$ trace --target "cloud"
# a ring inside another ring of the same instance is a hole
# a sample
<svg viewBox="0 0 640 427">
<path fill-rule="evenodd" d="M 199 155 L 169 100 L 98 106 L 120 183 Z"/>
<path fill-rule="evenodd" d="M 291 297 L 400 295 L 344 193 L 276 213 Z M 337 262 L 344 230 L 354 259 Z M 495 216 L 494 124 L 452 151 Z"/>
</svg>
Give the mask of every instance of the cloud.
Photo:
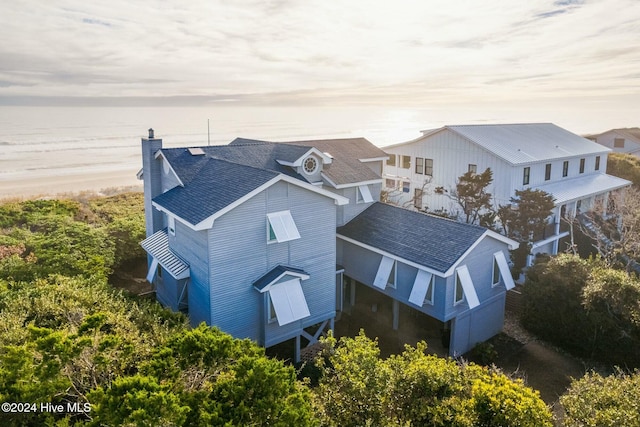
<svg viewBox="0 0 640 427">
<path fill-rule="evenodd" d="M 556 96 L 581 92 L 606 96 L 608 86 L 614 92 L 625 86 L 638 92 L 637 68 L 640 61 L 640 6 L 636 0 L 511 2 L 489 0 L 485 2 L 432 0 L 401 5 L 380 0 L 354 0 L 340 5 L 320 0 L 297 2 L 290 0 L 197 1 L 113 0 L 107 5 L 76 0 L 58 0 L 33 9 L 28 2 L 9 2 L 0 18 L 5 36 L 0 49 L 0 82 L 0 96 L 84 96 L 100 98 L 164 97 L 196 100 L 214 94 L 213 100 L 232 99 L 242 102 L 268 102 L 268 96 L 279 102 L 412 102 L 462 102 L 469 98 L 496 98 Z"/>
</svg>

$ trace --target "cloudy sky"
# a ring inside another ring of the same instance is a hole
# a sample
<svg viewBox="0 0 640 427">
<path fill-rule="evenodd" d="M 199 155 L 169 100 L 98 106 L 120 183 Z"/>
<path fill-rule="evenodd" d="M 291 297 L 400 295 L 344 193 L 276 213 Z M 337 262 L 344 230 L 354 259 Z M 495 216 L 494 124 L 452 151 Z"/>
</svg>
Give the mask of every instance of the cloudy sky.
<svg viewBox="0 0 640 427">
<path fill-rule="evenodd" d="M 4 1 L 0 9 L 0 104 L 37 103 L 44 97 L 49 101 L 115 98 L 137 103 L 157 97 L 179 103 L 220 101 L 253 104 L 312 105 L 456 105 L 488 101 L 514 106 L 526 104 L 540 109 L 552 102 L 613 108 L 640 117 L 640 0 L 458 0 L 388 1 L 366 0 L 333 1 L 321 0 L 224 1 L 204 0 L 111 0 L 107 1 L 63 0 Z"/>
</svg>

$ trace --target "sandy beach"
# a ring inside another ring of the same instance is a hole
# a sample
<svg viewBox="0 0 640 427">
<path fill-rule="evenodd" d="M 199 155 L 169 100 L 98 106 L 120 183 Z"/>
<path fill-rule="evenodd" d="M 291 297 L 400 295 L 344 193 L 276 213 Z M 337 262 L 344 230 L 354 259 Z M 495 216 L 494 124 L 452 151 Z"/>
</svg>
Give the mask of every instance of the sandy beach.
<svg viewBox="0 0 640 427">
<path fill-rule="evenodd" d="M 4 177 L 0 181 L 0 200 L 11 198 L 26 199 L 88 191 L 96 192 L 107 191 L 125 187 L 134 191 L 142 191 L 142 184 L 135 176 L 136 171 L 126 170 L 96 171 L 91 171 L 67 173 L 58 175 L 38 176 L 39 174 L 29 176 L 25 174 L 19 177 Z"/>
</svg>

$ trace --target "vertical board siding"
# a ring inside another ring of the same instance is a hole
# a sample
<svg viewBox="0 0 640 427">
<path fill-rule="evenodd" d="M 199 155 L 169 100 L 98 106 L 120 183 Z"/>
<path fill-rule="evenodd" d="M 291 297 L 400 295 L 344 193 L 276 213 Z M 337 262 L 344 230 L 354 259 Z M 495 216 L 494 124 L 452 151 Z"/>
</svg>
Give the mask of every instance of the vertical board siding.
<svg viewBox="0 0 640 427">
<path fill-rule="evenodd" d="M 211 323 L 237 337 L 247 337 L 271 345 L 299 334 L 301 328 L 309 321 L 315 323 L 335 316 L 335 275 L 336 251 L 335 238 L 336 216 L 334 200 L 291 184 L 281 182 L 260 193 L 215 221 L 213 227 L 209 232 L 209 260 L 211 267 Z M 266 316 L 261 306 L 264 302 L 263 295 L 252 287 L 251 283 L 280 263 L 304 269 L 311 277 L 301 282 L 312 317 L 280 327 L 277 322 L 265 326 Z M 267 213 L 289 209 L 300 234 L 301 238 L 287 242 L 267 244 Z"/>
</svg>

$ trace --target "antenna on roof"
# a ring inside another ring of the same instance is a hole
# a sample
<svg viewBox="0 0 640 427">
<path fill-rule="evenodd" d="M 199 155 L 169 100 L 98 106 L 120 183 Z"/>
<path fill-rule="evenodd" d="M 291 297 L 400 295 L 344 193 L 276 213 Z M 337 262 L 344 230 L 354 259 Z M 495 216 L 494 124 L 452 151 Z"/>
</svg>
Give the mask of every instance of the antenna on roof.
<svg viewBox="0 0 640 427">
<path fill-rule="evenodd" d="M 208 147 L 210 144 L 210 132 L 209 119 L 207 119 L 207 123 L 208 137 Z"/>
</svg>

